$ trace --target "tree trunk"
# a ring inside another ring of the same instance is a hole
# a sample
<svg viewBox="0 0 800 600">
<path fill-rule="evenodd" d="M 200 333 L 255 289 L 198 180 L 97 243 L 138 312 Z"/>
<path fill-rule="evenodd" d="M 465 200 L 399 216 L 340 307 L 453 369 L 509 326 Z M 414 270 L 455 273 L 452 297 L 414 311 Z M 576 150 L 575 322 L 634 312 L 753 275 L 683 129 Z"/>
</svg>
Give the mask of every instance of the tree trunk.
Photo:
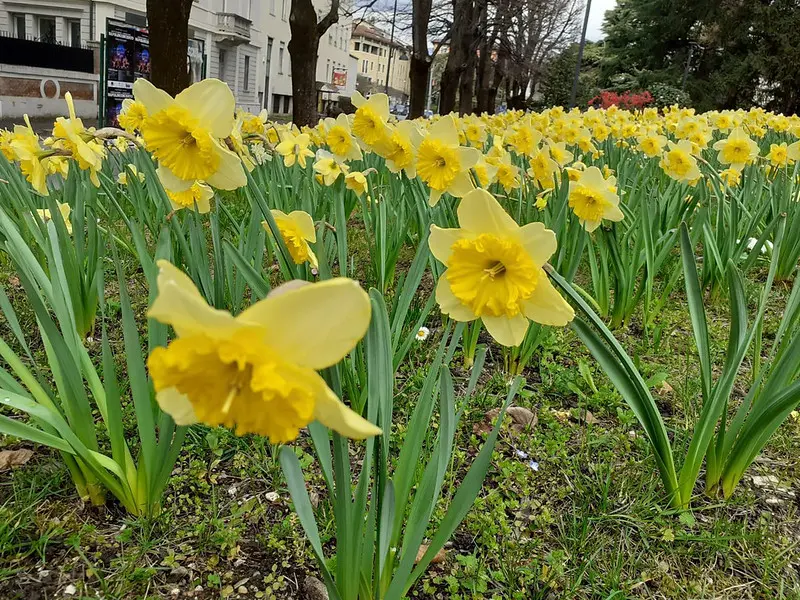
<svg viewBox="0 0 800 600">
<path fill-rule="evenodd" d="M 188 22 L 193 0 L 147 0 L 146 8 L 150 42 L 149 48 L 151 63 L 151 82 L 157 87 L 174 96 L 189 85 L 189 79 L 187 63 L 188 47 Z"/>
<path fill-rule="evenodd" d="M 318 23 L 316 11 L 311 0 L 292 0 L 289 20 L 291 36 L 288 46 L 291 64 L 293 103 L 293 123 L 299 127 L 304 125 L 313 126 L 318 122 L 316 75 L 319 41 L 330 26 L 338 22 L 339 0 L 332 0 L 328 14 Z"/>
<path fill-rule="evenodd" d="M 480 54 L 478 58 L 477 71 L 477 105 L 476 112 L 480 114 L 488 110 L 489 83 L 490 76 L 491 54 L 494 43 L 494 32 L 490 32 L 488 28 L 488 15 L 487 4 L 485 0 L 479 0 L 479 18 Z"/>
<path fill-rule="evenodd" d="M 410 98 L 409 119 L 423 116 L 427 97 L 428 85 L 432 63 L 428 49 L 428 30 L 432 5 L 432 0 L 412 0 L 412 53 L 410 63 Z"/>
<path fill-rule="evenodd" d="M 488 90 L 487 101 L 487 107 L 486 109 L 489 114 L 494 114 L 496 107 L 496 102 L 499 88 L 503 80 L 505 72 L 506 59 L 501 48 L 498 54 L 498 58 L 495 65 L 491 84 Z"/>
<path fill-rule="evenodd" d="M 462 74 L 466 66 L 467 50 L 465 43 L 469 44 L 471 40 L 470 29 L 472 22 L 472 0 L 453 0 L 453 22 L 450 49 L 447 62 L 442 76 L 440 92 L 440 114 L 446 114 L 454 111 L 456 104 L 456 96 Z"/>
<path fill-rule="evenodd" d="M 425 110 L 427 97 L 428 85 L 432 63 L 425 59 L 419 60 L 415 54 L 412 54 L 410 62 L 410 97 L 409 120 L 423 116 Z"/>
<path fill-rule="evenodd" d="M 476 60 L 476 54 L 474 50 L 467 54 L 465 63 L 465 67 L 461 75 L 459 90 L 459 113 L 463 115 L 470 114 L 474 112 L 473 98 L 474 94 L 475 66 Z"/>
</svg>

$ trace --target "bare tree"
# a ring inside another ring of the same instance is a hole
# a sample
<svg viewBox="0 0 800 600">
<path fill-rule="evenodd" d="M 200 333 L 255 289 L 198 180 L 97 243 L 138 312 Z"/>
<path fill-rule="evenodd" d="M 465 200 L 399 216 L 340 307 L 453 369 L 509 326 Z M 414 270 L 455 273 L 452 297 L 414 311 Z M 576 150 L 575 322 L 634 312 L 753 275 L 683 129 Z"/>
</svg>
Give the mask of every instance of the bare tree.
<svg viewBox="0 0 800 600">
<path fill-rule="evenodd" d="M 289 20 L 291 33 L 291 38 L 288 45 L 291 63 L 293 102 L 293 122 L 298 126 L 315 124 L 318 118 L 317 105 L 316 70 L 320 39 L 331 26 L 339 21 L 339 0 L 332 0 L 327 14 L 318 22 L 316 10 L 311 0 L 292 0 Z"/>
</svg>

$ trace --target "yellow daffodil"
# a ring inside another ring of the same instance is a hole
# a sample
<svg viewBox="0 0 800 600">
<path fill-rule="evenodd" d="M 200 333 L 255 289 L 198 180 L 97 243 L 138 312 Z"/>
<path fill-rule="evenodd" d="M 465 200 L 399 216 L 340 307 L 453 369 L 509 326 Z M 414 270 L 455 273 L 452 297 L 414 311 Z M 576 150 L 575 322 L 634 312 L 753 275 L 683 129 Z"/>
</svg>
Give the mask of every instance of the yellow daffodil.
<svg viewBox="0 0 800 600">
<path fill-rule="evenodd" d="M 211 187 L 201 182 L 194 182 L 187 188 L 174 191 L 165 188 L 165 190 L 174 210 L 188 209 L 195 210 L 201 214 L 205 214 L 209 212 L 211 208 L 210 201 L 214 194 Z"/>
<path fill-rule="evenodd" d="M 130 181 L 129 176 L 137 177 L 140 182 L 144 182 L 145 178 L 144 173 L 139 172 L 136 166 L 132 164 L 126 164 L 124 168 L 120 172 L 118 175 L 117 180 L 120 185 L 129 185 Z"/>
<path fill-rule="evenodd" d="M 310 137 L 306 134 L 295 135 L 290 132 L 283 134 L 282 141 L 276 146 L 276 150 L 284 159 L 284 166 L 290 167 L 297 163 L 303 168 L 306 168 L 306 159 L 314 156 L 314 152 L 309 149 L 310 143 Z"/>
<path fill-rule="evenodd" d="M 521 186 L 521 182 L 519 174 L 519 168 L 512 163 L 510 154 L 506 153 L 506 155 L 495 163 L 496 167 L 496 179 L 498 183 L 502 185 L 507 194 Z"/>
<path fill-rule="evenodd" d="M 473 170 L 476 176 L 477 180 L 479 186 L 485 189 L 497 180 L 497 166 L 486 157 L 481 155 L 477 163 L 473 166 Z"/>
<path fill-rule="evenodd" d="M 533 178 L 537 185 L 543 189 L 553 189 L 558 181 L 560 173 L 558 163 L 552 159 L 548 148 L 539 148 L 531 157 L 529 163 L 528 175 Z"/>
<path fill-rule="evenodd" d="M 573 161 L 574 157 L 573 153 L 567 150 L 565 142 L 554 142 L 550 141 L 548 144 L 548 148 L 551 156 L 560 168 L 564 168 Z"/>
<path fill-rule="evenodd" d="M 20 166 L 21 171 L 36 192 L 44 196 L 48 196 L 49 192 L 46 184 L 47 168 L 43 162 L 47 155 L 45 149 L 41 146 L 39 138 L 34 131 L 26 114 L 24 118 L 27 126 L 16 125 L 11 140 L 8 144 Z"/>
<path fill-rule="evenodd" d="M 507 142 L 511 145 L 518 154 L 532 156 L 542 138 L 541 132 L 534 128 L 529 117 L 520 122 L 507 138 Z"/>
<path fill-rule="evenodd" d="M 379 144 L 378 153 L 385 158 L 387 168 L 393 173 L 399 173 L 403 171 L 409 179 L 414 179 L 416 175 L 416 157 L 417 149 L 423 137 L 416 124 L 406 120 L 399 123 L 391 129 L 389 134 Z"/>
<path fill-rule="evenodd" d="M 687 140 L 682 140 L 677 143 L 670 141 L 668 143 L 668 147 L 661 160 L 660 165 L 664 172 L 673 179 L 682 182 L 689 182 L 697 180 L 701 175 L 696 159 L 692 155 L 692 144 Z"/>
<path fill-rule="evenodd" d="M 315 420 L 345 436 L 360 439 L 380 434 L 381 430 L 344 405 L 316 372 L 335 364 L 351 351 L 366 332 L 370 318 L 370 299 L 355 281 L 341 278 L 314 284 L 293 282 L 281 287 L 237 316 L 209 306 L 189 278 L 166 260 L 158 261 L 158 294 L 148 313 L 149 317 L 173 327 L 177 335 L 166 347 L 155 348 L 147 361 L 159 405 L 180 426 L 199 422 L 235 428 L 237 434 L 255 433 L 268 437 L 271 443 L 284 443 L 296 439 L 300 429 Z"/>
<path fill-rule="evenodd" d="M 268 118 L 268 114 L 266 109 L 263 109 L 258 115 L 254 115 L 247 113 L 243 116 L 241 130 L 243 134 L 250 135 L 263 135 L 265 130 Z"/>
<path fill-rule="evenodd" d="M 638 141 L 637 148 L 647 156 L 653 158 L 661 155 L 663 147 L 665 146 L 668 140 L 665 136 L 656 134 L 651 134 L 640 137 Z"/>
<path fill-rule="evenodd" d="M 369 99 L 365 99 L 357 90 L 350 99 L 357 109 L 354 115 L 352 126 L 352 130 L 359 139 L 367 148 L 374 149 L 384 140 L 388 133 L 388 128 L 387 124 L 390 112 L 389 107 L 389 100 L 387 94 L 372 94 Z"/>
<path fill-rule="evenodd" d="M 335 156 L 324 150 L 317 150 L 316 160 L 313 166 L 314 171 L 322 177 L 324 185 L 328 186 L 332 185 L 340 176 L 345 175 L 349 172 L 349 167 L 343 163 Z"/>
<path fill-rule="evenodd" d="M 733 168 L 729 168 L 719 172 L 719 176 L 724 183 L 730 187 L 734 187 L 740 184 L 741 178 L 741 171 Z"/>
<path fill-rule="evenodd" d="M 229 190 L 242 187 L 247 181 L 244 169 L 239 156 L 227 148 L 222 140 L 230 136 L 234 123 L 235 100 L 231 91 L 226 84 L 216 79 L 206 79 L 192 85 L 173 98 L 144 79 L 139 79 L 134 84 L 133 91 L 136 100 L 144 105 L 147 115 L 141 126 L 141 131 L 146 147 L 158 161 L 163 173 L 160 177 L 170 189 L 183 189 L 197 180 L 202 180 L 214 187 Z"/>
<path fill-rule="evenodd" d="M 465 118 L 463 125 L 463 130 L 466 140 L 470 146 L 481 148 L 483 147 L 486 141 L 487 137 L 486 125 L 476 116 L 472 116 L 472 118 Z"/>
<path fill-rule="evenodd" d="M 144 104 L 129 98 L 123 100 L 121 109 L 118 118 L 119 125 L 126 131 L 130 133 L 141 131 L 143 125 L 147 117 L 147 110 Z"/>
<path fill-rule="evenodd" d="M 598 168 L 593 166 L 581 171 L 577 181 L 569 181 L 569 195 L 568 202 L 570 207 L 579 219 L 582 226 L 590 232 L 598 228 L 603 220 L 620 221 L 625 217 L 619 207 L 619 198 L 616 192 L 616 181 L 613 176 L 606 179 Z"/>
<path fill-rule="evenodd" d="M 453 117 L 449 115 L 442 118 L 429 128 L 428 134 L 419 145 L 417 156 L 417 175 L 431 188 L 429 202 L 432 207 L 438 202 L 442 194 L 446 192 L 456 197 L 462 197 L 474 188 L 469 171 L 478 161 L 480 154 L 476 148 L 459 147 L 459 137 Z"/>
<path fill-rule="evenodd" d="M 443 229 L 432 224 L 429 244 L 433 255 L 447 267 L 437 283 L 436 298 L 443 312 L 457 321 L 470 321 L 481 318 L 489 334 L 503 346 L 517 346 L 523 341 L 530 320 L 547 325 L 564 326 L 574 317 L 574 311 L 553 287 L 542 267 L 556 250 L 556 236 L 539 222 L 520 227 L 503 209 L 494 197 L 483 189 L 476 189 L 463 196 L 457 210 L 459 229 Z"/>
<path fill-rule="evenodd" d="M 58 203 L 58 207 L 59 213 L 66 227 L 67 232 L 71 235 L 73 231 L 72 224 L 70 219 L 71 209 L 70 205 L 66 203 Z M 46 223 L 52 219 L 51 212 L 49 209 L 37 209 L 37 213 L 40 219 Z"/>
<path fill-rule="evenodd" d="M 69 118 L 57 117 L 53 131 L 53 135 L 57 143 L 54 143 L 54 147 L 62 148 L 68 151 L 81 169 L 89 171 L 91 181 L 96 187 L 100 186 L 98 174 L 102 167 L 106 151 L 102 143 L 93 139 L 92 133 L 86 130 L 81 119 L 77 118 L 71 94 L 67 91 L 65 98 L 68 108 Z"/>
<path fill-rule="evenodd" d="M 747 164 L 753 161 L 758 157 L 759 151 L 758 144 L 749 137 L 742 127 L 738 127 L 733 129 L 727 138 L 714 143 L 713 148 L 718 151 L 717 159 L 721 164 L 730 165 L 730 168 L 741 169 Z"/>
<path fill-rule="evenodd" d="M 330 118 L 325 120 L 326 126 L 325 142 L 332 153 L 338 158 L 343 161 L 352 160 L 361 160 L 362 156 L 361 149 L 356 140 L 352 135 L 349 121 L 346 115 L 342 113 L 335 120 Z"/>
<path fill-rule="evenodd" d="M 318 262 L 315 254 L 308 243 L 316 243 L 316 232 L 312 218 L 308 213 L 298 210 L 287 214 L 274 208 L 271 212 L 285 244 L 295 264 L 310 263 L 314 268 L 318 267 Z M 271 232 L 265 220 L 262 225 L 266 231 Z"/>
<path fill-rule="evenodd" d="M 776 144 L 774 143 L 770 145 L 770 152 L 768 153 L 767 158 L 773 167 L 781 167 L 792 164 L 796 161 L 793 158 L 789 156 L 789 150 L 788 146 L 785 142 L 780 144 Z"/>
<path fill-rule="evenodd" d="M 367 190 L 367 180 L 365 175 L 361 172 L 357 171 L 349 172 L 345 177 L 345 182 L 346 188 L 351 190 L 357 194 L 355 195 L 362 196 Z"/>
</svg>

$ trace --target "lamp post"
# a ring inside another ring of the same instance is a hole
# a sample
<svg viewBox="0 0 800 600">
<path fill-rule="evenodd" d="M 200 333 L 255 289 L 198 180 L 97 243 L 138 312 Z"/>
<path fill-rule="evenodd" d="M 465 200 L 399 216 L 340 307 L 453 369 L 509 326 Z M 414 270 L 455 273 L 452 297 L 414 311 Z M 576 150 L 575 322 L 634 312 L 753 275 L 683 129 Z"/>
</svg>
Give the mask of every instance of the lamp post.
<svg viewBox="0 0 800 600">
<path fill-rule="evenodd" d="M 591 8 L 591 0 L 587 0 L 583 25 L 574 75 L 573 80 L 570 98 L 569 107 L 570 111 L 574 107 L 577 94 L 577 89 L 583 52 L 584 50 L 589 17 Z"/>
<path fill-rule="evenodd" d="M 396 19 L 397 7 L 397 0 L 394 0 L 394 6 L 393 11 L 391 31 L 390 38 L 389 51 L 387 63 L 387 68 L 385 88 L 385 92 L 388 96 L 390 84 L 390 72 L 392 59 L 394 40 L 395 23 Z"/>
</svg>

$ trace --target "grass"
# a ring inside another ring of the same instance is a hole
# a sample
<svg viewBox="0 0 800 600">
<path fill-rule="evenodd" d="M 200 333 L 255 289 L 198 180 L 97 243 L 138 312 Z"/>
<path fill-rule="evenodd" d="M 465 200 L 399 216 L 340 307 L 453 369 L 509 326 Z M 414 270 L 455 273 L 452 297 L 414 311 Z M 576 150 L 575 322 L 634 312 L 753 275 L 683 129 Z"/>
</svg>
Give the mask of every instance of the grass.
<svg viewBox="0 0 800 600">
<path fill-rule="evenodd" d="M 699 496 L 692 512 L 669 511 L 647 442 L 629 410 L 570 329 L 549 332 L 525 374 L 527 383 L 518 402 L 536 413 L 539 422 L 528 432 L 504 428 L 480 498 L 446 549 L 444 560 L 434 565 L 411 593 L 417 598 L 604 598 L 739 598 L 800 599 L 800 422 L 790 420 L 775 436 L 728 503 Z M 53 598 L 74 590 L 74 597 L 133 598 L 301 598 L 304 578 L 315 571 L 312 555 L 290 504 L 274 448 L 260 438 L 238 437 L 225 430 L 194 427 L 190 434 L 167 491 L 162 513 L 152 520 L 132 519 L 111 502 L 105 510 L 79 506 L 66 471 L 56 455 L 38 447 L 33 461 L 0 477 L 0 598 Z M 687 427 L 694 421 L 699 394 L 699 377 L 685 302 L 677 290 L 659 320 L 663 333 L 657 340 L 636 321 L 615 333 L 654 385 L 672 437 L 687 439 Z M 458 430 L 454 463 L 443 496 L 446 503 L 484 436 L 480 425 L 503 394 L 502 357 L 495 346 L 490 350 L 477 398 L 468 408 Z M 432 338 L 415 346 L 397 375 L 398 410 L 409 412 L 416 399 L 442 323 L 431 318 Z M 710 300 L 709 322 L 717 353 L 723 353 L 727 316 L 724 299 Z M 308 437 L 294 445 L 313 488 L 324 494 L 321 477 L 314 467 Z M 764 335 L 773 335 L 785 293 L 780 292 L 769 312 Z M 146 289 L 134 276 L 130 287 L 137 314 L 145 309 Z M 331 515 L 321 521 L 322 544 L 335 544 Z M 453 376 L 465 386 L 468 376 L 456 354 Z M 754 485 L 752 475 L 775 477 L 764 485 Z M 21 447 L 14 439 L 0 442 L 6 448 Z M 25 302 L 16 289 L 15 307 Z M 366 252 L 355 241 L 354 252 Z M 12 276 L 3 264 L 4 280 Z M 748 291 L 754 304 L 756 288 Z"/>
</svg>

